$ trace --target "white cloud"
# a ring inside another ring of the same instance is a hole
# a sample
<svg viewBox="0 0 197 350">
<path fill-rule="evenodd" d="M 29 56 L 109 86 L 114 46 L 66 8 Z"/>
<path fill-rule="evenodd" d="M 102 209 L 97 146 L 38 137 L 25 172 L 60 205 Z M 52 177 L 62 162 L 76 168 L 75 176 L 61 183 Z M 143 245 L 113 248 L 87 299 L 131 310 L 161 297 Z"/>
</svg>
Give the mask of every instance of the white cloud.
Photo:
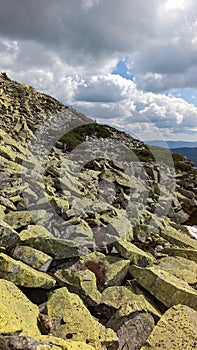
<svg viewBox="0 0 197 350">
<path fill-rule="evenodd" d="M 1 1 L 0 24 L 0 62 L 1 70 L 6 70 L 11 78 L 29 83 L 39 90 L 52 95 L 66 104 L 73 105 L 90 116 L 95 117 L 103 122 L 107 121 L 130 132 L 136 130 L 152 137 L 154 126 L 160 129 L 167 136 L 168 132 L 173 137 L 194 138 L 197 121 L 197 108 L 180 98 L 162 95 L 161 92 L 192 88 L 193 94 L 197 88 L 197 23 L 196 19 L 197 5 L 196 0 L 130 0 L 107 0 L 65 0 L 54 1 L 50 0 L 17 0 Z M 111 74 L 120 59 L 124 58 L 129 72 L 135 76 L 134 81 L 130 81 L 119 76 Z"/>
</svg>

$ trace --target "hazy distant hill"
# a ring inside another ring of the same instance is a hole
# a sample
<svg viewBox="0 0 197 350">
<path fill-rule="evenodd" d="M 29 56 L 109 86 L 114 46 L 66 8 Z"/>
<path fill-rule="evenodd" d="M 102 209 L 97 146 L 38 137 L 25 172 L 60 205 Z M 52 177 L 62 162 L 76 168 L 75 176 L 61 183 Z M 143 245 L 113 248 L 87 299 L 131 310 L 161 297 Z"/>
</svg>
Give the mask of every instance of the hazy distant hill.
<svg viewBox="0 0 197 350">
<path fill-rule="evenodd" d="M 171 149 L 184 148 L 196 148 L 197 146 L 197 141 L 192 142 L 184 141 L 166 141 L 158 140 L 155 140 L 151 141 L 146 141 L 146 144 L 153 146 L 157 146 L 167 148 L 167 147 Z"/>
<path fill-rule="evenodd" d="M 185 156 L 189 159 L 192 160 L 196 168 L 197 166 L 197 147 L 190 148 L 188 147 L 183 147 L 179 148 L 173 149 L 171 147 L 171 151 L 174 153 L 178 153 Z"/>
</svg>

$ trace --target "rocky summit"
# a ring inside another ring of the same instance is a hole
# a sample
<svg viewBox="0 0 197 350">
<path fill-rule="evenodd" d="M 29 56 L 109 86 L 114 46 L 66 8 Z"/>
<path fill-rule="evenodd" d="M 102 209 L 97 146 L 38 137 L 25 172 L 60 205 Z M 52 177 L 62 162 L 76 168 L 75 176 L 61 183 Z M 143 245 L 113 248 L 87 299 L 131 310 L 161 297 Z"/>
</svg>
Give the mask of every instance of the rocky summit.
<svg viewBox="0 0 197 350">
<path fill-rule="evenodd" d="M 159 147 L 151 147 L 125 133 L 106 125 L 99 125 L 93 120 L 62 104 L 50 96 L 40 93 L 30 86 L 11 80 L 6 73 L 1 73 L 0 78 L 0 350 L 39 350 L 94 350 L 150 350 L 165 349 L 169 350 L 192 349 L 197 348 L 197 240 L 190 234 L 191 226 L 197 224 L 197 174 L 192 162 L 186 158 Z"/>
</svg>

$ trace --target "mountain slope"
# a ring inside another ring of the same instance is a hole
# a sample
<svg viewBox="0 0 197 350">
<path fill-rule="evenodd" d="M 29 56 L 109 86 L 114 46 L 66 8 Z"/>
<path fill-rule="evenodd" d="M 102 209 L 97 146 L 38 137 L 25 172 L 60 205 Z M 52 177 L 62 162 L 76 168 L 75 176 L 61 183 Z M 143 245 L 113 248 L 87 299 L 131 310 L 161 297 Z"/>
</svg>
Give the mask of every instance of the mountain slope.
<svg viewBox="0 0 197 350">
<path fill-rule="evenodd" d="M 1 325 L 0 348 L 19 348 L 23 350 L 52 346 L 56 349 L 103 350 L 120 350 L 127 344 L 129 348 L 141 349 L 152 331 L 157 334 L 161 319 L 166 344 L 168 340 L 165 334 L 171 331 L 173 339 L 179 343 L 177 324 L 182 328 L 182 314 L 186 315 L 183 331 L 190 329 L 197 310 L 196 273 L 196 261 L 197 243 L 182 224 L 197 224 L 197 175 L 190 162 L 182 156 L 175 157 L 176 173 L 170 151 L 159 148 L 149 148 L 142 142 L 106 125 L 100 125 L 74 110 L 64 106 L 49 96 L 39 93 L 33 88 L 11 80 L 3 73 L 0 77 L 0 275 L 1 291 L 0 295 Z M 187 341 L 192 349 L 193 336 Z"/>
</svg>

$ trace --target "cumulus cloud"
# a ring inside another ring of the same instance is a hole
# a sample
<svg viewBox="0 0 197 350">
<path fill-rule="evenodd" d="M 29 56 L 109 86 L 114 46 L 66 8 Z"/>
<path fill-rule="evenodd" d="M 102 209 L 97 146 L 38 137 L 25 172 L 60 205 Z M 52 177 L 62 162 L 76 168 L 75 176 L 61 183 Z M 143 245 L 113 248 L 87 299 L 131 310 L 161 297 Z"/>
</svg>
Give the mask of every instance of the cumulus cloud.
<svg viewBox="0 0 197 350">
<path fill-rule="evenodd" d="M 29 83 L 39 90 L 50 94 L 59 99 L 65 104 L 72 105 L 89 115 L 102 121 L 110 123 L 129 132 L 135 131 L 141 133 L 145 130 L 145 134 L 152 136 L 157 128 L 163 132 L 165 136 L 188 138 L 195 137 L 197 122 L 197 108 L 180 98 L 176 98 L 171 95 L 167 96 L 161 93 L 177 90 L 191 88 L 194 95 L 197 88 L 197 23 L 196 19 L 197 5 L 196 0 L 121 0 L 57 0 L 0 0 L 0 69 L 7 71 L 11 78 Z M 118 62 L 123 58 L 130 74 L 134 75 L 133 81 L 112 73 Z"/>
</svg>

